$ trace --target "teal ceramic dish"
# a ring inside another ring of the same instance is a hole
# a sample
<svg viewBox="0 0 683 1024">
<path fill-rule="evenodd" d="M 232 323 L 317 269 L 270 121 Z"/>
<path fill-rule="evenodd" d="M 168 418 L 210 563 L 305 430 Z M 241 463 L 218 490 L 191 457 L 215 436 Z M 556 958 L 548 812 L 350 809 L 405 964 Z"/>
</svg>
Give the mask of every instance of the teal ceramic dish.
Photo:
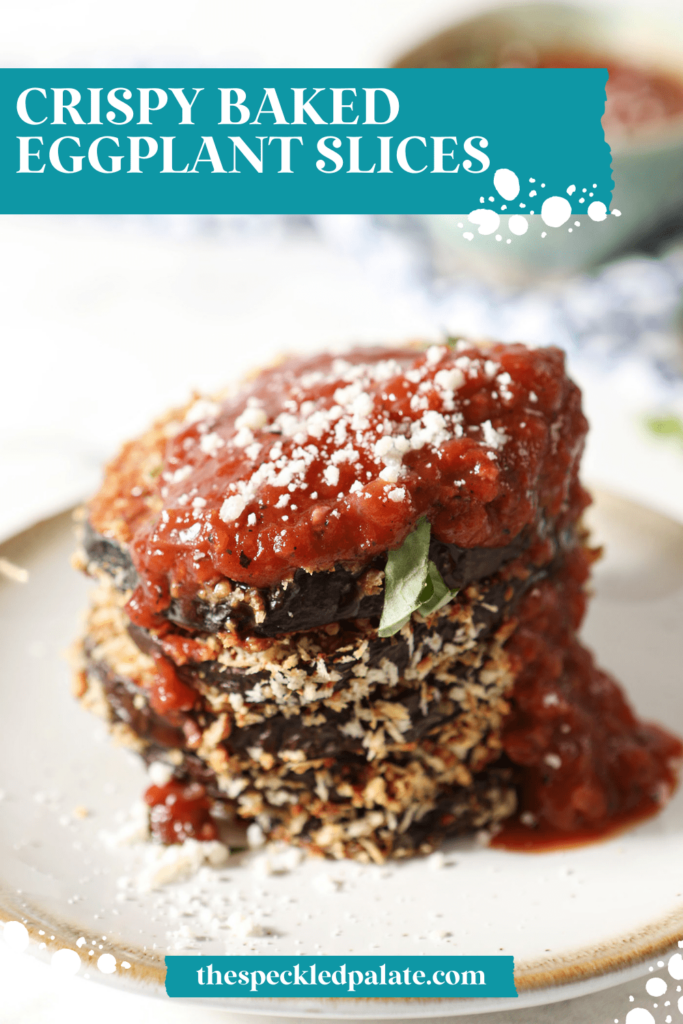
<svg viewBox="0 0 683 1024">
<path fill-rule="evenodd" d="M 616 125 L 610 103 L 604 122 L 611 147 L 614 190 L 611 210 L 620 212 L 597 223 L 586 216 L 573 218 L 560 228 L 546 228 L 537 212 L 524 235 L 516 235 L 505 215 L 495 234 L 485 237 L 464 216 L 432 215 L 422 218 L 433 240 L 436 263 L 442 272 L 466 266 L 494 279 L 520 283 L 542 277 L 560 276 L 595 266 L 636 245 L 641 237 L 665 225 L 683 210 L 683 45 L 679 31 L 645 12 L 627 14 L 623 10 L 598 13 L 548 2 L 497 9 L 441 32 L 397 60 L 396 67 L 450 67 L 553 66 L 552 57 L 561 56 L 564 66 L 574 66 L 572 56 L 584 67 L 609 64 L 623 72 L 672 90 L 671 112 L 663 117 L 651 109 L 627 127 Z M 622 114 L 633 113 L 638 97 L 620 96 Z M 576 218 L 581 224 L 569 232 Z"/>
</svg>

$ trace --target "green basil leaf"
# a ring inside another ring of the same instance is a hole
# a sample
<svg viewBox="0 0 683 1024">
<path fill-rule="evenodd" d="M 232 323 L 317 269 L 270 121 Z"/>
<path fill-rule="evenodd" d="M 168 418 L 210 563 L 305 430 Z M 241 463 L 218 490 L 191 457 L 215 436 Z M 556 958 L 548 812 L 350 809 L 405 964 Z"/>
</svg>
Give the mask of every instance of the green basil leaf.
<svg viewBox="0 0 683 1024">
<path fill-rule="evenodd" d="M 420 597 L 428 578 L 428 558 L 430 531 L 430 524 L 424 516 L 418 523 L 417 527 L 406 539 L 400 548 L 389 551 L 385 571 L 385 591 L 384 604 L 378 634 L 383 637 L 391 636 L 400 630 L 420 603 Z"/>
<path fill-rule="evenodd" d="M 447 587 L 436 565 L 430 560 L 428 564 L 428 580 L 422 593 L 419 610 L 421 614 L 427 615 L 439 610 L 444 606 L 457 594 L 457 590 L 452 590 Z"/>
<path fill-rule="evenodd" d="M 385 575 L 385 593 L 384 604 L 378 634 L 382 637 L 392 636 L 404 626 L 416 610 L 425 615 L 437 611 L 455 596 L 458 590 L 450 590 L 444 582 L 435 564 L 429 560 L 430 523 L 424 516 L 415 529 L 406 539 L 401 547 L 388 553 Z"/>
</svg>

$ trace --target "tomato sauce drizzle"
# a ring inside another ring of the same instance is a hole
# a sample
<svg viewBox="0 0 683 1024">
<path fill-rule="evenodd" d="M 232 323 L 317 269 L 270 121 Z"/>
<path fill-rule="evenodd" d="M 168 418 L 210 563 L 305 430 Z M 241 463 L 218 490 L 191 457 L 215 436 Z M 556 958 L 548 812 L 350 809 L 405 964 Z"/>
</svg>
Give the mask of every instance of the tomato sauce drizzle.
<svg viewBox="0 0 683 1024">
<path fill-rule="evenodd" d="M 145 791 L 144 798 L 150 809 L 150 829 L 152 837 L 157 842 L 168 845 L 181 843 L 187 839 L 194 839 L 202 841 L 210 841 L 218 839 L 218 832 L 215 824 L 211 817 L 211 800 L 207 797 L 205 787 L 195 782 L 186 783 L 173 779 L 162 786 L 152 785 Z"/>
<path fill-rule="evenodd" d="M 682 741 L 657 726 L 639 722 L 617 683 L 595 665 L 592 655 L 578 641 L 575 634 L 585 611 L 586 598 L 584 588 L 593 555 L 583 547 L 572 551 L 557 579 L 543 581 L 525 596 L 519 610 L 519 626 L 506 647 L 520 667 L 511 699 L 512 711 L 503 731 L 503 749 L 517 769 L 519 811 L 494 838 L 492 845 L 521 850 L 551 849 L 603 838 L 655 813 L 666 803 L 674 789 L 683 752 Z"/>
<path fill-rule="evenodd" d="M 197 702 L 198 697 L 197 693 L 180 679 L 173 663 L 170 659 L 161 655 L 154 656 L 155 671 L 149 691 L 150 705 L 156 713 L 166 717 L 172 716 L 173 712 L 191 710 Z"/>
</svg>

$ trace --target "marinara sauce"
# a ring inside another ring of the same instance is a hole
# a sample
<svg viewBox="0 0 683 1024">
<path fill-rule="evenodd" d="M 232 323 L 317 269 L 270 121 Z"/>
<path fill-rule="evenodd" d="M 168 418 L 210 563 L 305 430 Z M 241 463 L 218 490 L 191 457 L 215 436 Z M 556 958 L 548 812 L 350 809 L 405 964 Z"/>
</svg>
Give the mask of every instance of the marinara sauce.
<svg viewBox="0 0 683 1024">
<path fill-rule="evenodd" d="M 152 785 L 145 791 L 144 798 L 149 808 L 150 831 L 153 839 L 166 845 L 182 843 L 187 839 L 196 839 L 202 841 L 209 841 L 218 839 L 218 832 L 210 813 L 211 803 L 203 786 L 195 782 L 184 783 L 172 778 L 168 783 L 162 786 Z"/>
<path fill-rule="evenodd" d="M 657 726 L 638 721 L 616 681 L 597 667 L 590 652 L 581 645 L 576 636 L 586 606 L 585 584 L 593 554 L 583 546 L 572 550 L 559 574 L 538 584 L 523 598 L 518 615 L 519 625 L 506 647 L 517 663 L 518 672 L 511 698 L 512 711 L 503 730 L 503 750 L 517 769 L 519 811 L 493 840 L 494 845 L 517 849 L 548 849 L 605 837 L 660 810 L 675 788 L 683 750 L 680 740 Z"/>
<path fill-rule="evenodd" d="M 226 579 L 248 587 L 267 588 L 291 577 L 298 567 L 310 572 L 363 567 L 379 554 L 399 546 L 424 514 L 429 518 L 435 538 L 465 548 L 506 546 L 526 528 L 535 529 L 540 521 L 556 531 L 576 521 L 587 500 L 576 475 L 587 427 L 577 387 L 565 376 L 563 354 L 554 348 L 531 350 L 521 345 L 491 345 L 481 349 L 460 342 L 456 347 L 434 346 L 425 352 L 412 349 L 359 349 L 337 359 L 327 354 L 308 359 L 293 359 L 262 373 L 236 397 L 220 403 L 198 402 L 163 449 L 163 467 L 149 491 L 117 505 L 117 517 L 128 524 L 129 548 L 140 581 L 127 608 L 132 622 L 147 628 L 158 627 L 171 600 L 185 601 Z M 107 512 L 105 501 L 91 505 L 91 522 L 97 528 Z"/>
</svg>

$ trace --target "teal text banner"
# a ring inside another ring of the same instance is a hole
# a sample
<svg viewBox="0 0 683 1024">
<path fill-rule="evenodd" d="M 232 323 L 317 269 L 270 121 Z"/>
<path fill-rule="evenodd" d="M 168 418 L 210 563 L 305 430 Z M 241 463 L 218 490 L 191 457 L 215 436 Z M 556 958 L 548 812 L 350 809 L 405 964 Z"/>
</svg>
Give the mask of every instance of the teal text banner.
<svg viewBox="0 0 683 1024">
<path fill-rule="evenodd" d="M 167 972 L 166 991 L 170 997 L 275 998 L 289 997 L 342 998 L 391 998 L 516 997 L 513 956 L 349 956 L 296 957 L 292 956 L 171 956 L 166 957 Z"/>
<path fill-rule="evenodd" d="M 610 152 L 602 128 L 607 70 L 593 69 L 0 69 L 0 213 L 194 214 L 246 213 L 467 214 L 484 207 L 505 214 L 538 214 L 547 197 L 563 197 L 577 214 L 586 212 L 586 203 L 599 200 L 609 209 L 612 187 Z"/>
</svg>

